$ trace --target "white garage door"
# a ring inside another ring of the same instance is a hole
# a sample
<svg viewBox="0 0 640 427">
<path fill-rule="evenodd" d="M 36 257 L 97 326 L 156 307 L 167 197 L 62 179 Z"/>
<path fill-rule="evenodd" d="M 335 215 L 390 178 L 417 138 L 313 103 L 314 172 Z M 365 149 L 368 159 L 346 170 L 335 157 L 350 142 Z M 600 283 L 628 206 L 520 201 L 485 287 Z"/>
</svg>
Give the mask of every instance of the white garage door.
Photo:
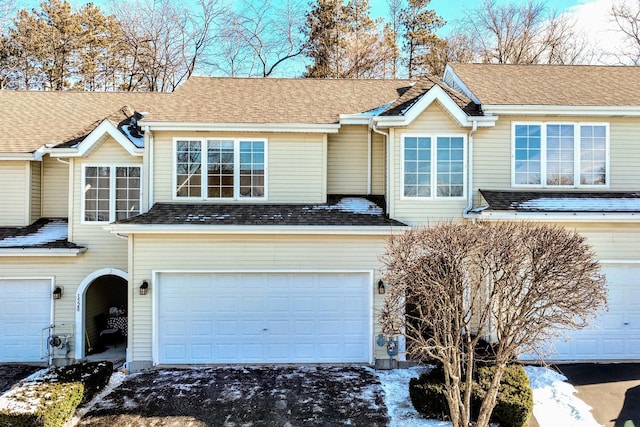
<svg viewBox="0 0 640 427">
<path fill-rule="evenodd" d="M 165 364 L 210 363 L 307 363 L 330 362 L 369 362 L 371 355 L 371 286 L 368 274 L 291 274 L 259 273 L 237 274 L 174 274 L 164 273 L 158 275 L 157 294 L 157 350 L 156 363 Z"/>
<path fill-rule="evenodd" d="M 612 264 L 603 266 L 603 271 L 606 275 L 609 292 L 609 311 L 600 315 L 594 323 L 594 327 L 570 333 L 570 341 L 555 343 L 556 352 L 550 359 L 555 360 L 613 360 L 640 359 L 640 284 L 640 265 L 616 265 Z"/>
<path fill-rule="evenodd" d="M 40 361 L 41 343 L 41 330 L 51 324 L 51 280 L 0 279 L 0 296 L 2 300 L 0 312 L 0 362 L 29 362 Z"/>
</svg>

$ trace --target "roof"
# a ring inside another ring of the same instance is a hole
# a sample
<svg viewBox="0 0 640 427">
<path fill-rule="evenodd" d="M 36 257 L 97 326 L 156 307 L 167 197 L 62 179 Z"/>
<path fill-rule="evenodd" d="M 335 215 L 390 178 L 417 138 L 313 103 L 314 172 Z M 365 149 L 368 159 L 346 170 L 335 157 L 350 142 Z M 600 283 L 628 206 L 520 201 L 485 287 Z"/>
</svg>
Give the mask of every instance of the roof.
<svg viewBox="0 0 640 427">
<path fill-rule="evenodd" d="M 531 105 L 576 106 L 638 106 L 640 97 L 640 66 L 602 66 L 580 65 L 527 65 L 505 64 L 449 64 L 455 73 L 483 105 Z"/>
<path fill-rule="evenodd" d="M 370 200 L 360 197 L 337 197 L 324 204 L 195 204 L 173 203 L 157 203 L 148 212 L 116 222 L 116 224 L 161 225 L 238 225 L 271 226 L 377 226 L 383 227 L 396 226 L 405 227 L 403 223 L 387 218 L 384 214 L 384 210 L 377 204 Z"/>
<path fill-rule="evenodd" d="M 68 241 L 68 225 L 66 219 L 47 218 L 43 218 L 28 226 L 24 227 L 0 227 L 0 249 L 16 248 L 25 249 L 84 249 L 83 247 Z"/>
<path fill-rule="evenodd" d="M 45 144 L 59 144 L 87 134 L 104 119 L 112 115 L 124 106 L 129 106 L 139 112 L 152 111 L 158 102 L 170 94 L 159 93 L 109 92 L 30 91 L 16 91 L 0 90 L 0 135 L 4 135 L 0 141 L 0 153 L 32 153 Z"/>
<path fill-rule="evenodd" d="M 584 212 L 621 213 L 640 212 L 640 192 L 581 191 L 523 191 L 479 190 L 488 205 L 484 210 L 493 211 L 528 212 Z"/>
<path fill-rule="evenodd" d="M 389 108 L 380 115 L 384 116 L 403 115 L 428 91 L 435 86 L 440 86 L 467 115 L 473 116 L 477 116 L 482 114 L 479 106 L 470 99 L 446 85 L 436 78 L 425 76 L 418 81 L 399 98 L 392 103 Z"/>
<path fill-rule="evenodd" d="M 227 78 L 191 77 L 187 82 L 180 86 L 173 95 L 145 117 L 145 121 L 156 122 L 231 123 L 279 123 L 329 124 L 338 123 L 340 114 L 355 114 L 375 109 L 402 96 L 413 83 L 409 80 L 371 79 L 243 78 Z"/>
</svg>

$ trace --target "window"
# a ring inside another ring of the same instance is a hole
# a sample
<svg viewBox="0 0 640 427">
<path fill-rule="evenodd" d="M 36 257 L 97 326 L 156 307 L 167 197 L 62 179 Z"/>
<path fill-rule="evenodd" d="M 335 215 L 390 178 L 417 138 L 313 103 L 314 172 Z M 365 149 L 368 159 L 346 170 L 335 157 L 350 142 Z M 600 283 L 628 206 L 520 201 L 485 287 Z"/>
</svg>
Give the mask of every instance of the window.
<svg viewBox="0 0 640 427">
<path fill-rule="evenodd" d="M 514 170 L 513 181 L 514 185 L 550 186 L 599 186 L 607 184 L 608 130 L 608 124 L 570 123 L 516 123 L 513 128 L 514 152 Z"/>
<path fill-rule="evenodd" d="M 265 161 L 266 141 L 262 140 L 228 139 L 223 139 L 189 140 L 175 140 L 176 198 L 221 199 L 265 198 Z"/>
<path fill-rule="evenodd" d="M 418 135 L 420 136 L 406 135 L 403 139 L 403 196 L 414 198 L 447 198 L 464 197 L 464 182 L 465 136 Z M 433 191 L 435 187 L 435 195 Z"/>
<path fill-rule="evenodd" d="M 84 207 L 83 217 L 86 222 L 109 222 L 126 218 L 140 213 L 140 193 L 141 183 L 139 166 L 85 166 L 84 171 Z"/>
</svg>

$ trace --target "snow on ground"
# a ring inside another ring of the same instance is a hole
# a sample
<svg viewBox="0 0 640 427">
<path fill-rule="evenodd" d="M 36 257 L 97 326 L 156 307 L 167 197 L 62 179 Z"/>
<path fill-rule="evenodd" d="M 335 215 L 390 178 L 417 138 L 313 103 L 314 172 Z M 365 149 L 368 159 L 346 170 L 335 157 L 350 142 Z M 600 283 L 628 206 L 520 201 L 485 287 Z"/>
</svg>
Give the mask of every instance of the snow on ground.
<svg viewBox="0 0 640 427">
<path fill-rule="evenodd" d="M 76 425 L 85 414 L 95 406 L 97 402 L 102 402 L 104 397 L 122 384 L 127 377 L 127 375 L 122 372 L 118 371 L 113 373 L 108 384 L 106 386 L 101 392 L 94 396 L 92 400 L 83 406 L 79 407 L 72 419 L 64 427 L 71 427 Z"/>
<path fill-rule="evenodd" d="M 594 419 L 590 411 L 590 407 L 575 396 L 576 389 L 566 381 L 566 377 L 548 368 L 531 366 L 526 366 L 525 371 L 529 377 L 534 397 L 534 416 L 541 427 L 552 427 L 560 425 L 566 427 L 597 427 L 601 426 Z M 409 397 L 408 384 L 410 379 L 418 376 L 426 369 L 420 366 L 408 369 L 398 369 L 390 371 L 375 371 L 382 385 L 385 395 L 385 402 L 390 420 L 390 427 L 417 427 L 450 426 L 450 422 L 422 419 L 412 405 Z"/>
<path fill-rule="evenodd" d="M 534 400 L 534 415 L 540 427 L 561 425 L 568 427 L 576 426 L 585 427 L 591 427 L 602 426 L 595 421 L 588 405 L 582 401 L 575 395 L 576 389 L 566 381 L 566 377 L 548 368 L 532 366 L 526 366 L 525 370 L 530 379 Z"/>
</svg>

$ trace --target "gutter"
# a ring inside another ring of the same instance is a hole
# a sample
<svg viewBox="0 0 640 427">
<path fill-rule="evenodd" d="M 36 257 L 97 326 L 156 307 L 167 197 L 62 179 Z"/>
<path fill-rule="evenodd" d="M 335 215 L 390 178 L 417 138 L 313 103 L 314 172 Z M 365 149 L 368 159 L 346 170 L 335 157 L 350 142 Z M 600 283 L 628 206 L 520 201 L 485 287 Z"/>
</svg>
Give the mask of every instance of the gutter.
<svg viewBox="0 0 640 427">
<path fill-rule="evenodd" d="M 468 141 L 468 171 L 467 169 L 468 177 L 468 187 L 467 192 L 468 202 L 467 206 L 463 212 L 463 216 L 468 214 L 473 208 L 473 147 L 474 135 L 477 130 L 477 122 L 475 119 L 472 123 L 472 128 L 469 132 Z"/>
<path fill-rule="evenodd" d="M 103 229 L 113 234 L 123 235 L 134 234 L 168 234 L 201 235 L 209 234 L 218 235 L 228 234 L 257 235 L 373 235 L 380 235 L 387 236 L 391 234 L 399 234 L 410 228 L 409 226 L 394 225 L 382 226 L 292 226 L 234 225 L 188 224 L 111 224 L 103 227 Z"/>
<path fill-rule="evenodd" d="M 585 223 L 589 222 L 594 223 L 604 222 L 629 223 L 640 223 L 640 214 L 636 213 L 566 213 L 552 212 L 548 213 L 530 212 L 510 212 L 502 211 L 490 212 L 484 211 L 480 213 L 466 213 L 462 216 L 466 219 L 479 219 L 493 221 L 521 221 L 544 222 L 559 222 L 572 223 L 576 222 Z"/>
<path fill-rule="evenodd" d="M 61 249 L 32 248 L 0 248 L 0 257 L 25 257 L 29 256 L 36 257 L 34 256 L 43 257 L 65 257 L 78 256 L 86 252 L 87 248 L 69 249 L 59 248 Z"/>
</svg>

